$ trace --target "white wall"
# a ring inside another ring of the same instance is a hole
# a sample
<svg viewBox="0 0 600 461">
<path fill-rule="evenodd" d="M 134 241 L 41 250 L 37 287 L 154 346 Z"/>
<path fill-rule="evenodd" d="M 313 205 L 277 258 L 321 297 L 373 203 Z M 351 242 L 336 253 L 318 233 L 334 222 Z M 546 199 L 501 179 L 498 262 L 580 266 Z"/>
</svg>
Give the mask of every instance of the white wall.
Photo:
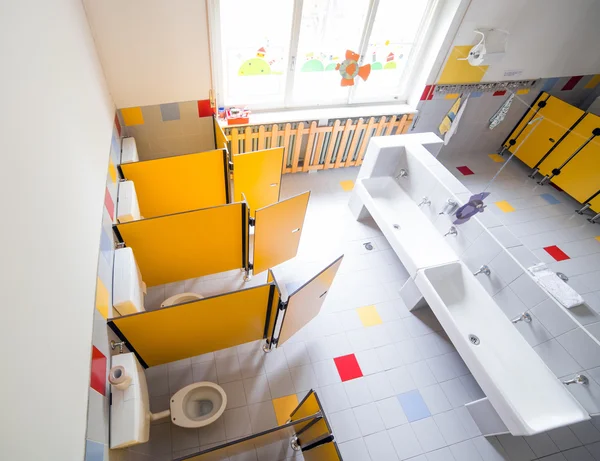
<svg viewBox="0 0 600 461">
<path fill-rule="evenodd" d="M 594 74 L 600 72 L 600 54 L 596 51 L 600 40 L 600 1 L 594 0 L 472 0 L 453 43 L 454 46 L 478 43 L 477 35 L 472 31 L 476 28 L 481 27 L 506 29 L 510 34 L 506 54 L 501 62 L 491 66 L 482 80 L 487 81 L 508 80 L 504 75 L 504 70 L 523 70 L 523 74 L 514 78 L 520 79 Z"/>
<path fill-rule="evenodd" d="M 0 147 L 3 163 L 0 195 L 2 203 L 2 273 L 0 279 L 2 298 L 2 317 L 0 321 L 1 376 L 0 393 L 1 429 L 0 460 L 83 460 L 84 453 L 96 276 L 103 202 L 114 110 L 97 57 L 81 0 L 21 0 L 0 3 L 1 102 Z"/>
<path fill-rule="evenodd" d="M 85 6 L 110 90 L 117 108 L 151 105 L 165 103 L 207 99 L 211 83 L 210 59 L 206 7 L 206 0 L 84 0 Z"/>
</svg>

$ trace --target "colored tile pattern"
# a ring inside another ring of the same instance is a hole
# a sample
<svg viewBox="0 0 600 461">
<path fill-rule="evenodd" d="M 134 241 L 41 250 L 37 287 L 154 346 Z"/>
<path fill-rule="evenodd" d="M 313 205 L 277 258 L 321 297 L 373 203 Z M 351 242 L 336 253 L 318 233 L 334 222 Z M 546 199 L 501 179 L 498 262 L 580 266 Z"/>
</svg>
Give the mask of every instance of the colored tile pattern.
<svg viewBox="0 0 600 461">
<path fill-rule="evenodd" d="M 117 179 L 117 174 L 115 166 L 111 159 L 109 162 L 109 175 L 112 182 L 115 183 Z"/>
<path fill-rule="evenodd" d="M 433 96 L 435 85 L 427 85 L 424 90 L 420 99 L 421 100 L 430 100 L 434 97 Z"/>
<path fill-rule="evenodd" d="M 109 191 L 106 187 L 105 193 L 105 197 L 104 204 L 109 214 L 111 221 L 114 221 L 114 203 L 112 199 Z"/>
<path fill-rule="evenodd" d="M 583 77 L 584 76 L 572 76 L 562 88 L 561 91 L 569 91 L 573 89 L 579 82 Z"/>
<path fill-rule="evenodd" d="M 600 81 L 600 74 L 597 74 L 592 77 L 585 86 L 584 88 L 587 89 L 592 89 L 596 87 Z"/>
<path fill-rule="evenodd" d="M 363 326 L 367 327 L 377 325 L 383 323 L 381 318 L 375 306 L 365 306 L 363 307 L 357 308 L 357 312 Z"/>
<path fill-rule="evenodd" d="M 505 160 L 505 158 L 498 154 L 488 154 L 489 158 L 498 163 L 503 163 Z"/>
<path fill-rule="evenodd" d="M 362 377 L 363 374 L 356 358 L 355 354 L 350 354 L 348 355 L 335 358 L 334 357 L 334 361 L 339 374 L 342 381 L 343 382 Z"/>
<path fill-rule="evenodd" d="M 515 211 L 515 208 L 511 206 L 509 202 L 505 201 L 499 201 L 494 204 L 502 211 L 506 213 Z"/>
<path fill-rule="evenodd" d="M 121 125 L 117 114 L 115 114 L 115 117 L 114 124 L 117 131 L 118 137 L 121 137 Z"/>
<path fill-rule="evenodd" d="M 285 424 L 289 419 L 291 413 L 295 410 L 299 403 L 298 399 L 296 394 L 290 395 L 274 399 L 272 401 L 278 425 Z"/>
<path fill-rule="evenodd" d="M 570 259 L 570 257 L 559 248 L 559 247 L 555 245 L 553 246 L 544 247 L 544 250 L 557 261 L 561 261 Z"/>
<path fill-rule="evenodd" d="M 102 444 L 88 439 L 86 441 L 85 456 L 84 461 L 104 461 L 104 445 Z"/>
<path fill-rule="evenodd" d="M 499 90 L 501 91 L 497 91 L 493 93 L 493 96 L 502 96 L 506 94 L 506 90 Z"/>
<path fill-rule="evenodd" d="M 108 291 L 102 280 L 97 276 L 96 298 L 95 307 L 106 320 L 108 318 L 109 306 L 109 298 L 110 296 Z"/>
<path fill-rule="evenodd" d="M 517 90 L 516 94 L 519 95 L 524 95 L 529 93 L 530 91 L 530 89 L 521 89 Z"/>
<path fill-rule="evenodd" d="M 600 242 L 600 236 L 597 236 L 594 238 Z"/>
<path fill-rule="evenodd" d="M 97 391 L 99 393 L 106 396 L 106 372 L 107 360 L 105 356 L 94 346 L 92 346 L 92 359 L 91 374 L 90 387 Z"/>
<path fill-rule="evenodd" d="M 353 180 L 346 180 L 340 182 L 340 185 L 344 191 L 348 192 L 353 190 L 355 184 Z"/>
<path fill-rule="evenodd" d="M 543 194 L 541 194 L 540 197 L 550 204 L 557 204 L 562 203 L 551 194 L 547 193 Z"/>
<path fill-rule="evenodd" d="M 121 109 L 121 113 L 125 124 L 125 126 L 131 126 L 140 125 L 144 124 L 144 120 L 142 112 L 141 107 L 134 107 L 128 108 Z"/>
<path fill-rule="evenodd" d="M 205 99 L 207 100 L 202 100 L 198 101 L 198 113 L 199 117 L 208 117 L 213 115 L 214 111 L 210 104 L 210 99 Z"/>
<path fill-rule="evenodd" d="M 461 95 L 458 93 L 452 93 L 450 94 L 446 94 L 444 98 L 445 99 L 456 99 Z"/>
<path fill-rule="evenodd" d="M 544 84 L 542 90 L 543 91 L 547 92 L 553 89 L 553 88 L 559 79 L 558 77 L 553 77 L 555 78 L 549 78 Z"/>
<path fill-rule="evenodd" d="M 461 166 L 457 167 L 457 169 L 460 173 L 466 176 L 469 175 L 473 175 L 474 173 L 471 169 L 466 166 Z"/>
<path fill-rule="evenodd" d="M 167 104 L 160 104 L 160 108 L 162 120 L 164 122 L 169 121 L 180 120 L 180 111 L 178 103 L 169 103 Z"/>
<path fill-rule="evenodd" d="M 431 414 L 423 398 L 418 390 L 414 390 L 398 395 L 397 397 L 409 422 L 412 422 L 429 417 Z"/>
<path fill-rule="evenodd" d="M 470 98 L 477 98 L 482 96 L 483 94 L 483 92 L 473 92 L 470 94 Z"/>
</svg>

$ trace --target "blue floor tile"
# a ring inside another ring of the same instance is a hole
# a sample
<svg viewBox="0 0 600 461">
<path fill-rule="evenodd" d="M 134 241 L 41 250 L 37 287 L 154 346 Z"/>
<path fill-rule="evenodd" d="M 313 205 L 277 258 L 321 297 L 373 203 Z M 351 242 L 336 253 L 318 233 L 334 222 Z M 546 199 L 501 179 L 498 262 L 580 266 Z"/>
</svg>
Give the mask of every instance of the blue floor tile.
<svg viewBox="0 0 600 461">
<path fill-rule="evenodd" d="M 559 200 L 555 198 L 552 194 L 548 193 L 543 194 L 539 195 L 550 204 L 559 204 L 560 202 Z"/>
<path fill-rule="evenodd" d="M 416 421 L 431 416 L 430 412 L 418 390 L 411 391 L 397 396 L 397 397 L 409 422 Z"/>
<path fill-rule="evenodd" d="M 85 461 L 104 461 L 104 445 L 100 443 L 87 439 L 86 442 Z"/>
</svg>

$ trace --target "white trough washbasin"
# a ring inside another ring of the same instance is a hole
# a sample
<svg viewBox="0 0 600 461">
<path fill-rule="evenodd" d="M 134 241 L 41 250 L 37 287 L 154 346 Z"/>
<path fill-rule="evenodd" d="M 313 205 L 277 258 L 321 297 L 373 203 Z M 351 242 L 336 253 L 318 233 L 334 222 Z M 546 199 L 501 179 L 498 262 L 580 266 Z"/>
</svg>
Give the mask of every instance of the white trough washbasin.
<svg viewBox="0 0 600 461">
<path fill-rule="evenodd" d="M 509 430 L 514 435 L 532 435 L 589 419 L 589 415 L 579 403 L 565 388 L 531 347 L 465 265 L 461 262 L 454 262 L 446 265 L 419 270 L 415 281 L 422 294 L 479 384 Z M 477 345 L 472 342 L 469 335 L 475 335 L 479 341 Z"/>
<path fill-rule="evenodd" d="M 408 194 L 392 177 L 374 177 L 358 181 L 357 192 L 363 201 L 366 207 L 411 276 L 415 276 L 418 269 L 451 262 L 457 261 L 458 257 Z"/>
</svg>

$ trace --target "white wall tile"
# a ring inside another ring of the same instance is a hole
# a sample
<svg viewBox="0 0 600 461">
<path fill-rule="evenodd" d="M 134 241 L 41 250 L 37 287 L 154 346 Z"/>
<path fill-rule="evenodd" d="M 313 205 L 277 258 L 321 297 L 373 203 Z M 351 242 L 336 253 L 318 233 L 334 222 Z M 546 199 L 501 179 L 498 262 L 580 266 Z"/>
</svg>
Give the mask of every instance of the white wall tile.
<svg viewBox="0 0 600 461">
<path fill-rule="evenodd" d="M 375 403 L 370 403 L 365 405 L 354 407 L 353 410 L 354 414 L 362 435 L 367 436 L 381 431 L 385 431 L 385 426 Z"/>
<path fill-rule="evenodd" d="M 513 291 L 525 305 L 529 309 L 544 301 L 548 296 L 527 273 L 524 273 L 511 283 L 509 285 Z"/>
<path fill-rule="evenodd" d="M 542 343 L 534 347 L 534 349 L 554 374 L 559 377 L 569 374 L 575 373 L 582 368 L 565 349 L 561 345 L 556 339 L 552 339 L 552 340 Z"/>
<path fill-rule="evenodd" d="M 424 452 L 428 452 L 442 448 L 446 445 L 446 441 L 444 439 L 433 418 L 429 417 L 414 422 L 410 424 Z"/>
<path fill-rule="evenodd" d="M 385 399 L 376 402 L 377 408 L 387 430 L 388 429 L 405 424 L 408 422 L 407 418 L 396 396 Z"/>
<path fill-rule="evenodd" d="M 546 300 L 534 307 L 531 311 L 550 333 L 555 337 L 567 332 L 578 327 L 571 318 L 556 302 L 551 299 L 546 299 Z"/>
<path fill-rule="evenodd" d="M 557 339 L 561 345 L 565 348 L 570 355 L 576 359 L 579 364 L 586 369 L 600 366 L 600 346 L 593 340 L 581 329 L 576 329 L 559 336 Z"/>
</svg>

